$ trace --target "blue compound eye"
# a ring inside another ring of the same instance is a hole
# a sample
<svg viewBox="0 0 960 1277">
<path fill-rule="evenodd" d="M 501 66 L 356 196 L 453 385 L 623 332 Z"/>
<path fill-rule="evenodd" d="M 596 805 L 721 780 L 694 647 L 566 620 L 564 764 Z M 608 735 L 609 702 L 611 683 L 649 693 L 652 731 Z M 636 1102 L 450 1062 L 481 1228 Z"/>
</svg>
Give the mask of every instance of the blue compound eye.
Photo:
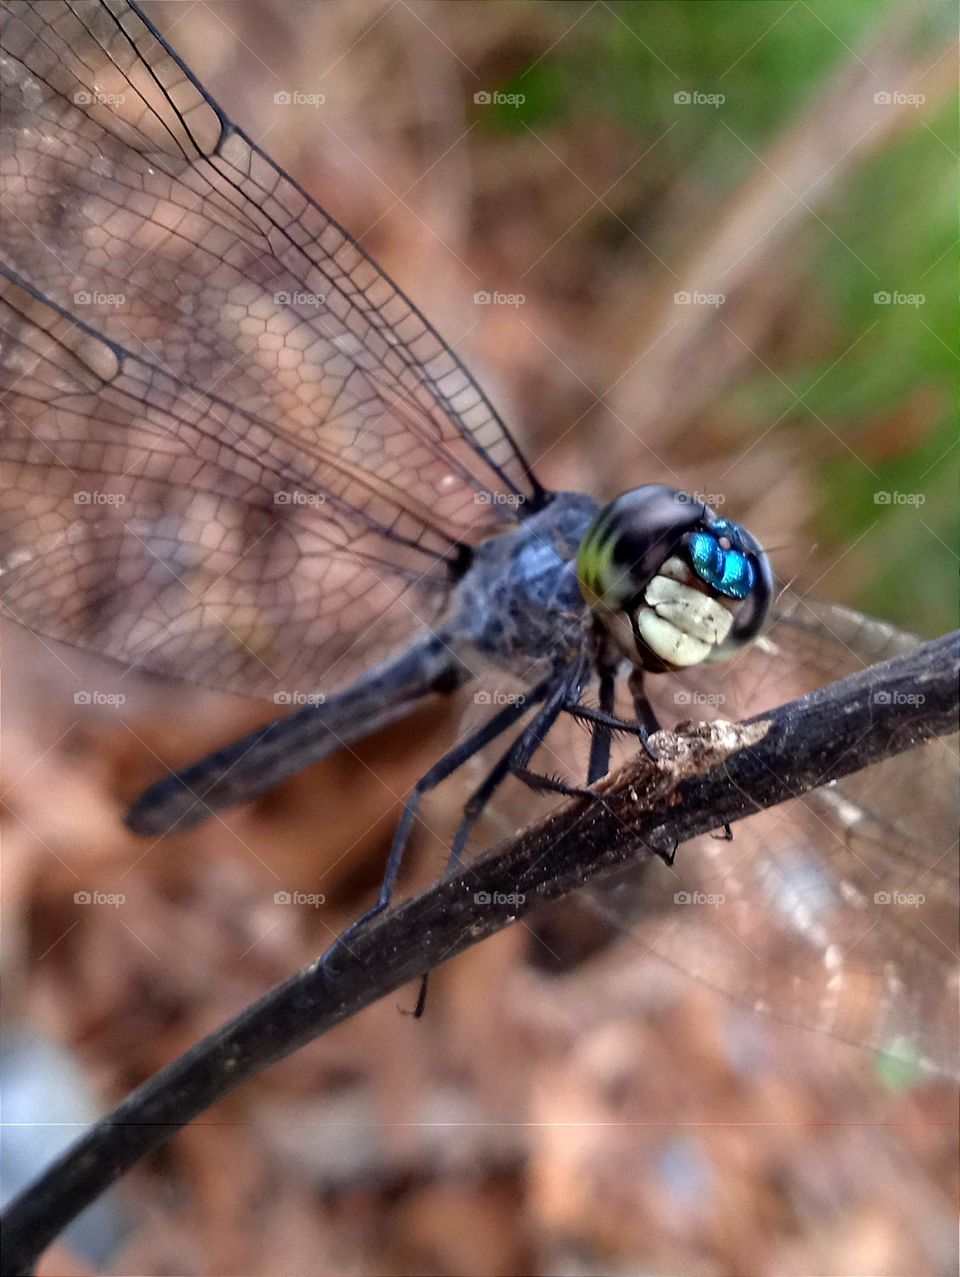
<svg viewBox="0 0 960 1277">
<path fill-rule="evenodd" d="M 737 599 L 746 599 L 753 590 L 756 579 L 755 567 L 744 550 L 740 530 L 736 524 L 728 520 L 717 520 L 708 531 L 696 532 L 690 535 L 688 545 L 692 566 L 697 575 L 719 593 Z"/>
</svg>

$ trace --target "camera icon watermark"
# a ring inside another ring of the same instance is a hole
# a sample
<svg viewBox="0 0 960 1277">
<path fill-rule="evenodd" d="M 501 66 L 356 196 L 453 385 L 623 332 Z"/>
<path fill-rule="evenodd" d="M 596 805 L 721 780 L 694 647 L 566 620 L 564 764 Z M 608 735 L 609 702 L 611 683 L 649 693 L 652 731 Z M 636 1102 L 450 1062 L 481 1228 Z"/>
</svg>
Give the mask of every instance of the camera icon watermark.
<svg viewBox="0 0 960 1277">
<path fill-rule="evenodd" d="M 674 304 L 683 305 L 710 306 L 708 307 L 718 308 L 726 302 L 726 296 L 721 293 L 708 293 L 694 290 L 694 291 L 681 290 L 674 293 L 673 298 Z"/>
<path fill-rule="evenodd" d="M 506 493 L 486 491 L 475 492 L 473 499 L 474 504 L 481 505 L 503 506 L 515 508 L 519 507 L 525 503 L 527 499 L 524 495 L 516 493 Z"/>
<path fill-rule="evenodd" d="M 485 905 L 515 907 L 522 905 L 526 899 L 526 894 L 518 892 L 509 893 L 480 891 L 473 894 L 473 900 L 476 905 Z"/>
<path fill-rule="evenodd" d="M 126 305 L 126 295 L 121 293 L 108 293 L 97 291 L 79 290 L 73 294 L 73 303 L 78 306 L 93 306 L 103 308 L 109 307 L 118 308 Z"/>
<path fill-rule="evenodd" d="M 897 306 L 901 305 L 917 308 L 926 304 L 926 295 L 921 293 L 908 293 L 895 290 L 891 291 L 881 290 L 874 293 L 873 298 L 874 304 Z"/>
<path fill-rule="evenodd" d="M 327 499 L 325 494 L 298 490 L 276 491 L 273 496 L 273 504 L 279 506 L 319 507 L 324 505 Z"/>
<path fill-rule="evenodd" d="M 926 702 L 925 694 L 917 692 L 906 692 L 883 690 L 877 690 L 872 697 L 872 702 L 877 705 L 892 706 L 903 706 L 922 707 Z"/>
<path fill-rule="evenodd" d="M 879 490 L 874 493 L 874 505 L 910 506 L 919 507 L 924 505 L 927 499 L 925 494 L 921 492 L 906 492 Z"/>
<path fill-rule="evenodd" d="M 286 91 L 282 90 L 273 93 L 273 100 L 276 105 L 283 106 L 307 106 L 315 108 L 325 104 L 327 97 L 323 94 L 311 94 L 298 91 Z"/>
<path fill-rule="evenodd" d="M 679 491 L 676 496 L 678 503 L 700 506 L 705 505 L 712 508 L 722 507 L 726 502 L 725 494 L 717 492 Z"/>
<path fill-rule="evenodd" d="M 701 690 L 683 689 L 678 689 L 673 696 L 674 703 L 678 706 L 700 706 L 717 707 L 725 704 L 727 699 L 724 694 L 717 692 L 705 692 Z"/>
<path fill-rule="evenodd" d="M 473 695 L 473 702 L 478 705 L 511 706 L 523 706 L 526 702 L 526 695 L 522 693 L 511 693 L 500 691 L 480 690 Z"/>
<path fill-rule="evenodd" d="M 516 308 L 524 304 L 526 300 L 526 295 L 519 293 L 510 293 L 480 290 L 473 294 L 473 302 L 477 305 L 502 305 Z"/>
<path fill-rule="evenodd" d="M 126 702 L 126 695 L 119 693 L 107 693 L 96 691 L 83 690 L 73 693 L 73 703 L 77 705 L 117 708 L 123 706 Z"/>
<path fill-rule="evenodd" d="M 473 102 L 477 105 L 504 105 L 516 108 L 523 105 L 526 100 L 526 95 L 518 93 L 506 93 L 499 91 L 478 90 L 473 96 Z"/>
<path fill-rule="evenodd" d="M 274 693 L 272 699 L 274 704 L 280 706 L 307 706 L 318 707 L 326 703 L 326 694 L 316 692 L 292 691 L 282 690 Z"/>
<path fill-rule="evenodd" d="M 274 293 L 273 300 L 276 305 L 305 307 L 322 308 L 326 303 L 326 295 L 297 290 L 292 292 L 280 291 Z"/>
<path fill-rule="evenodd" d="M 96 491 L 84 491 L 75 492 L 73 496 L 74 503 L 78 505 L 101 506 L 111 506 L 118 507 L 126 502 L 125 494 Z"/>
<path fill-rule="evenodd" d="M 875 92 L 873 96 L 874 105 L 906 105 L 916 108 L 926 103 L 926 95 L 919 93 L 909 93 L 888 90 Z"/>
<path fill-rule="evenodd" d="M 926 897 L 923 893 L 913 892 L 903 892 L 895 890 L 893 891 L 879 891 L 874 894 L 874 903 L 882 906 L 891 905 L 899 907 L 909 907 L 918 908 L 923 906 L 926 902 Z"/>
<path fill-rule="evenodd" d="M 280 890 L 274 893 L 273 900 L 276 905 L 289 905 L 318 908 L 326 904 L 326 896 L 321 893 L 308 893 L 296 890 L 292 891 Z"/>
<path fill-rule="evenodd" d="M 76 91 L 72 97 L 73 104 L 80 106 L 98 105 L 117 106 L 122 105 L 126 99 L 126 95 L 122 93 L 105 93 L 95 90 L 88 90 L 82 89 Z"/>
<path fill-rule="evenodd" d="M 74 893 L 73 899 L 75 904 L 80 905 L 108 906 L 116 908 L 122 906 L 126 901 L 126 896 L 122 893 L 107 893 L 97 890 L 82 890 Z"/>
<path fill-rule="evenodd" d="M 717 108 L 726 103 L 726 96 L 721 93 L 707 93 L 697 90 L 679 90 L 673 94 L 673 102 L 678 105 L 702 105 Z"/>
<path fill-rule="evenodd" d="M 691 905 L 719 907 L 726 903 L 726 896 L 721 893 L 705 893 L 698 891 L 679 891 L 674 894 L 674 903 L 678 905 Z"/>
</svg>

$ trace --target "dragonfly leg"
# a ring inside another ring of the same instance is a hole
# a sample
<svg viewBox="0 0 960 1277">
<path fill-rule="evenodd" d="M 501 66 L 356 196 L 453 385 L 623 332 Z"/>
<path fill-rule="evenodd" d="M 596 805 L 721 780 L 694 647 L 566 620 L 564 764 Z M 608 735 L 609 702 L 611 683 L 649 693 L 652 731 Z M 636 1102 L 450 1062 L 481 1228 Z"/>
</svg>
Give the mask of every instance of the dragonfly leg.
<svg viewBox="0 0 960 1277">
<path fill-rule="evenodd" d="M 570 785 L 558 779 L 534 772 L 525 768 L 514 771 L 515 776 L 537 792 L 553 792 L 568 797 L 584 798 L 607 805 L 606 796 L 592 789 Z M 669 867 L 673 866 L 679 843 L 674 842 L 668 851 L 651 844 L 646 844 L 651 852 L 659 857 Z"/>
<path fill-rule="evenodd" d="M 600 667 L 599 709 L 571 703 L 563 707 L 570 715 L 592 725 L 592 735 L 586 787 L 575 786 L 555 778 L 523 768 L 515 769 L 514 775 L 536 791 L 557 793 L 567 797 L 598 798 L 589 787 L 609 773 L 611 741 L 614 731 L 627 732 L 637 736 L 646 752 L 655 760 L 656 756 L 647 739 L 649 732 L 647 723 L 622 719 L 614 713 L 616 693 L 616 664 L 605 664 Z"/>
<path fill-rule="evenodd" d="M 534 717 L 498 761 L 483 782 L 471 795 L 464 807 L 463 818 L 455 836 L 446 871 L 448 873 L 458 866 L 471 830 L 491 797 L 508 775 L 525 772 L 527 763 L 542 743 L 550 729 L 571 698 L 579 695 L 585 673 L 585 662 L 581 660 L 564 673 L 547 695 L 544 703 Z"/>
<path fill-rule="evenodd" d="M 609 723 L 593 721 L 592 729 L 591 746 L 588 764 L 587 785 L 592 785 L 608 773 L 610 760 L 612 730 Z M 612 716 L 615 708 L 616 690 L 616 666 L 605 665 L 600 670 L 599 708 L 603 714 Z"/>
<path fill-rule="evenodd" d="M 626 733 L 637 737 L 644 751 L 652 761 L 657 761 L 658 756 L 649 742 L 649 737 L 653 731 L 660 730 L 660 725 L 653 719 L 654 727 L 639 718 L 635 720 L 628 720 L 602 710 L 576 704 L 572 704 L 564 707 L 565 711 L 573 717 L 585 722 L 605 725 L 611 734 L 617 732 Z M 593 752 L 591 749 L 591 762 Z"/>
<path fill-rule="evenodd" d="M 661 730 L 661 726 L 645 694 L 643 687 L 643 675 L 641 671 L 634 671 L 630 676 L 629 685 L 633 698 L 638 719 L 644 723 L 648 734 Z M 724 824 L 721 828 L 721 833 L 717 835 L 718 839 L 725 841 L 733 841 L 733 833 L 729 824 Z M 664 857 L 668 865 L 672 865 L 677 846 L 675 845 L 669 858 Z M 644 741 L 648 753 L 656 760 L 656 755 Z"/>
<path fill-rule="evenodd" d="M 555 793 L 568 797 L 586 798 L 596 801 L 600 796 L 591 789 L 586 787 L 571 785 L 557 778 L 553 777 L 524 768 L 518 768 L 511 774 L 537 792 L 546 793 Z"/>
<path fill-rule="evenodd" d="M 634 708 L 637 719 L 643 726 L 647 737 L 663 729 L 645 693 L 643 682 L 643 672 L 635 669 L 630 675 L 628 684 L 633 700 Z M 656 760 L 656 754 L 652 752 L 644 737 L 644 745 L 651 757 Z"/>
<path fill-rule="evenodd" d="M 409 795 L 393 838 L 379 895 L 377 901 L 341 934 L 328 951 L 327 956 L 346 943 L 362 926 L 381 913 L 389 906 L 406 847 L 418 809 L 424 795 L 435 788 L 466 762 L 525 714 L 531 706 L 543 700 L 549 688 L 550 680 L 545 680 L 523 699 L 507 706 L 469 737 L 451 750 L 420 778 Z"/>
</svg>

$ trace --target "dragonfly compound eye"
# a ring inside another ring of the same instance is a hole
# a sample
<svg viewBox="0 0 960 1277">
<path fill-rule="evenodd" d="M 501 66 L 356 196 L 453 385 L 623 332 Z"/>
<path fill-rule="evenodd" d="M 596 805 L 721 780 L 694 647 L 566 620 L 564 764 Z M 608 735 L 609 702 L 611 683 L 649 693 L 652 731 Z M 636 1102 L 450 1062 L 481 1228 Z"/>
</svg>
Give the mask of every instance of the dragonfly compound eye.
<svg viewBox="0 0 960 1277">
<path fill-rule="evenodd" d="M 733 521 L 719 518 L 711 508 L 689 494 L 661 485 L 649 485 L 623 494 L 603 510 L 582 541 L 578 557 L 578 574 L 583 595 L 632 662 L 651 672 L 681 668 L 726 656 L 755 637 L 762 625 L 772 596 L 772 575 L 768 560 L 758 541 Z"/>
<path fill-rule="evenodd" d="M 727 520 L 719 520 L 708 531 L 692 533 L 689 538 L 688 546 L 691 563 L 696 574 L 720 594 L 739 600 L 749 597 L 756 583 L 757 570 L 744 546 L 741 531 L 737 525 Z"/>
</svg>

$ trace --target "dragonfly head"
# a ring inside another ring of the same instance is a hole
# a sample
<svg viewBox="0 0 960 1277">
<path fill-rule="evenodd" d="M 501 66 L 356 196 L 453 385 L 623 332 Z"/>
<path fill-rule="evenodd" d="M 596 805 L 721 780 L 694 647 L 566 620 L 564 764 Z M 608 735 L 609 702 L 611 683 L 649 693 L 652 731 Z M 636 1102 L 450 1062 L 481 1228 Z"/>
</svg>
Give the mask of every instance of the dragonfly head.
<svg viewBox="0 0 960 1277">
<path fill-rule="evenodd" d="M 774 588 L 769 558 L 755 538 L 735 522 L 719 517 L 713 509 L 689 494 L 663 485 L 646 485 L 623 494 L 602 510 L 582 540 L 576 564 L 581 591 L 595 614 L 634 665 L 651 672 L 680 669 L 729 656 L 757 636 L 765 620 Z"/>
</svg>

